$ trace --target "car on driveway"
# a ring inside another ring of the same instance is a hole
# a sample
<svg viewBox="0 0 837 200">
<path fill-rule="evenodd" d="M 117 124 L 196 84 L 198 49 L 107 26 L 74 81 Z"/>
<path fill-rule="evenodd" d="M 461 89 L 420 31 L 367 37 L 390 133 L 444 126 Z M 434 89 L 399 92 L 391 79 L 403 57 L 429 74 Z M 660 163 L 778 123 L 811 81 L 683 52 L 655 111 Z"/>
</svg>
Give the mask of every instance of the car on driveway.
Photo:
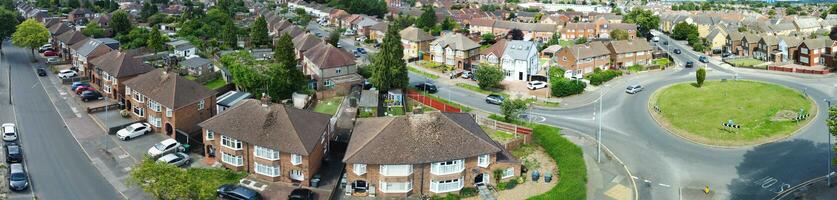
<svg viewBox="0 0 837 200">
<path fill-rule="evenodd" d="M 708 63 L 709 61 L 707 57 L 705 56 L 701 56 L 697 59 L 701 62 L 704 63 Z"/>
<path fill-rule="evenodd" d="M 47 74 L 46 70 L 42 68 L 39 68 L 35 71 L 37 71 L 38 76 L 42 76 L 42 77 L 47 75 Z"/>
<path fill-rule="evenodd" d="M 546 88 L 547 86 L 546 82 L 540 81 L 531 81 L 527 83 L 527 88 L 531 90 L 541 89 L 542 88 Z"/>
<path fill-rule="evenodd" d="M 89 83 L 85 82 L 81 82 L 77 81 L 71 84 L 71 90 L 73 90 L 74 91 L 77 87 L 82 86 L 89 86 Z"/>
<path fill-rule="evenodd" d="M 682 53 L 680 49 L 675 49 L 673 50 L 675 54 L 681 54 Z"/>
<path fill-rule="evenodd" d="M 241 200 L 260 200 L 261 198 L 260 194 L 254 190 L 238 185 L 234 185 L 226 184 L 220 186 L 217 190 L 218 197 L 226 199 Z"/>
<path fill-rule="evenodd" d="M 6 152 L 5 150 L 6 156 L 6 162 L 9 163 L 18 163 L 22 162 L 23 157 L 22 152 L 22 150 L 19 145 L 14 143 L 10 143 L 5 145 Z"/>
<path fill-rule="evenodd" d="M 170 138 L 162 141 L 152 146 L 147 152 L 148 155 L 153 158 L 156 158 L 163 155 L 174 152 L 181 151 L 185 150 L 180 143 L 175 140 Z"/>
<path fill-rule="evenodd" d="M 58 72 L 58 77 L 62 79 L 67 79 L 72 78 L 78 76 L 78 73 L 76 71 L 72 70 L 62 70 Z"/>
<path fill-rule="evenodd" d="M 38 51 L 39 53 L 43 53 L 47 51 L 53 51 L 52 47 L 50 46 L 43 46 L 39 48 Z"/>
<path fill-rule="evenodd" d="M 166 154 L 158 159 L 157 162 L 171 164 L 176 166 L 181 167 L 185 166 L 191 163 L 190 157 L 186 153 L 180 152 L 176 152 L 174 153 Z"/>
<path fill-rule="evenodd" d="M 93 91 L 96 89 L 91 86 L 79 86 L 78 88 L 77 86 L 74 92 L 77 94 L 80 94 L 85 91 Z"/>
<path fill-rule="evenodd" d="M 55 57 L 48 57 L 46 63 L 49 64 L 55 64 L 59 62 L 60 60 L 59 58 Z"/>
<path fill-rule="evenodd" d="M 464 79 L 469 79 L 473 78 L 473 73 L 470 71 L 464 71 L 461 76 Z"/>
<path fill-rule="evenodd" d="M 54 51 L 50 50 L 46 50 L 48 51 L 44 51 L 43 54 L 44 57 L 49 57 L 58 56 L 58 53 Z"/>
<path fill-rule="evenodd" d="M 690 68 L 694 67 L 694 62 L 690 61 L 687 61 L 685 65 L 685 68 Z"/>
<path fill-rule="evenodd" d="M 356 52 L 363 54 L 366 54 L 367 53 L 365 49 L 360 47 L 358 47 L 357 49 L 356 47 Z"/>
<path fill-rule="evenodd" d="M 424 91 L 431 93 L 436 93 L 438 90 L 437 86 L 435 84 L 431 83 L 418 83 L 420 84 L 416 84 L 415 87 L 417 90 Z"/>
<path fill-rule="evenodd" d="M 16 129 L 15 124 L 11 123 L 4 123 L 3 125 L 2 123 L 3 134 L 3 140 L 7 142 L 9 142 L 16 141 L 18 138 L 18 134 Z"/>
<path fill-rule="evenodd" d="M 313 200 L 314 198 L 314 194 L 310 189 L 302 188 L 298 188 L 293 190 L 292 191 L 288 197 L 288 200 Z"/>
<path fill-rule="evenodd" d="M 103 99 L 103 96 L 98 92 L 94 90 L 88 90 L 83 92 L 79 95 L 82 101 L 86 102 L 87 101 L 94 100 L 98 100 Z"/>
<path fill-rule="evenodd" d="M 116 134 L 118 138 L 124 141 L 130 139 L 138 137 L 150 132 L 151 132 L 152 129 L 150 124 L 148 123 L 136 123 L 129 125 L 124 128 L 119 130 Z"/>
<path fill-rule="evenodd" d="M 626 92 L 626 93 L 630 94 L 634 94 L 639 92 L 643 90 L 643 86 L 636 84 L 638 85 L 631 85 L 627 87 Z"/>
<path fill-rule="evenodd" d="M 501 105 L 503 103 L 504 99 L 504 97 L 500 95 L 496 94 L 491 94 L 487 96 L 485 101 L 489 104 Z"/>
<path fill-rule="evenodd" d="M 29 185 L 28 180 L 28 176 L 24 168 L 22 163 L 14 163 L 9 166 L 9 174 L 8 178 L 9 184 L 9 188 L 14 191 L 21 191 L 26 189 Z"/>
</svg>

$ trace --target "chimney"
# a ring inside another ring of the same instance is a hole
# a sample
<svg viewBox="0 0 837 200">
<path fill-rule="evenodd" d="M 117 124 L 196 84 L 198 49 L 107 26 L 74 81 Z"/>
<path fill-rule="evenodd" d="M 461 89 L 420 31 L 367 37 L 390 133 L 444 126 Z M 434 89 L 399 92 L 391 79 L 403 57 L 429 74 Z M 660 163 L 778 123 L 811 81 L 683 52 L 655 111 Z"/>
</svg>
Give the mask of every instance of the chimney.
<svg viewBox="0 0 837 200">
<path fill-rule="evenodd" d="M 261 102 L 262 106 L 265 107 L 269 106 L 271 102 L 271 97 L 265 93 L 262 93 Z"/>
</svg>

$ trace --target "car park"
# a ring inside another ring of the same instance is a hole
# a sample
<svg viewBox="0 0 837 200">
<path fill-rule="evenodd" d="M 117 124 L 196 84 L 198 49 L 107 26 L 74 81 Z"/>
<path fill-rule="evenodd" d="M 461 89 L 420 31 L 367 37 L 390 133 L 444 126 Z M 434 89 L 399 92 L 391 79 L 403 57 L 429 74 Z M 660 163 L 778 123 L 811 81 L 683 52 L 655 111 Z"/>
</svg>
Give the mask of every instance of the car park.
<svg viewBox="0 0 837 200">
<path fill-rule="evenodd" d="M 150 132 L 151 132 L 152 129 L 150 124 L 148 123 L 136 123 L 129 125 L 124 128 L 119 130 L 116 134 L 118 138 L 122 140 L 126 140 L 138 137 Z"/>
<path fill-rule="evenodd" d="M 636 84 L 638 85 L 631 85 L 627 87 L 626 92 L 626 93 L 630 94 L 634 94 L 639 92 L 643 90 L 643 86 Z"/>
<path fill-rule="evenodd" d="M 9 142 L 16 141 L 18 138 L 18 133 L 14 123 L 5 123 L 3 125 L 2 123 L 3 135 L 3 140 L 7 142 Z"/>
<path fill-rule="evenodd" d="M 190 157 L 186 153 L 180 152 L 176 152 L 174 153 L 166 154 L 158 159 L 157 162 L 171 164 L 176 166 L 181 167 L 185 166 L 191 163 Z"/>
<path fill-rule="evenodd" d="M 77 88 L 81 86 L 90 86 L 88 82 L 86 82 L 76 81 L 71 84 L 71 90 L 73 90 L 73 91 Z"/>
<path fill-rule="evenodd" d="M 687 61 L 685 65 L 685 68 L 690 68 L 694 67 L 694 62 L 690 61 Z"/>
<path fill-rule="evenodd" d="M 98 92 L 94 90 L 88 90 L 83 92 L 79 95 L 82 101 L 86 102 L 87 101 L 94 100 L 98 100 L 103 99 L 103 96 Z"/>
<path fill-rule="evenodd" d="M 45 51 L 43 52 L 43 56 L 47 57 L 58 56 L 58 53 L 54 51 L 50 50 Z"/>
<path fill-rule="evenodd" d="M 548 87 L 547 86 L 546 82 L 540 81 L 531 81 L 527 83 L 527 88 L 530 90 L 534 90 L 544 88 Z"/>
<path fill-rule="evenodd" d="M 26 189 L 29 185 L 28 180 L 28 176 L 24 168 L 22 163 L 14 163 L 9 166 L 9 172 L 8 179 L 9 183 L 9 188 L 14 191 L 21 191 Z"/>
<path fill-rule="evenodd" d="M 698 60 L 703 63 L 708 63 L 709 61 L 707 57 L 705 56 L 700 56 Z"/>
<path fill-rule="evenodd" d="M 251 189 L 242 186 L 236 185 L 225 184 L 220 186 L 217 190 L 218 197 L 226 199 L 239 200 L 261 200 L 261 195 L 257 192 Z"/>
<path fill-rule="evenodd" d="M 22 152 L 22 150 L 18 144 L 12 143 L 10 143 L 5 145 L 6 161 L 8 163 L 18 163 L 22 162 L 23 157 Z"/>
<path fill-rule="evenodd" d="M 431 83 L 418 83 L 420 84 L 416 84 L 415 87 L 417 90 L 424 91 L 431 93 L 436 93 L 438 90 L 437 86 L 435 84 Z"/>
<path fill-rule="evenodd" d="M 299 188 L 292 190 L 289 196 L 288 195 L 288 200 L 313 200 L 314 198 L 314 194 L 310 189 L 302 188 Z"/>
<path fill-rule="evenodd" d="M 675 54 L 681 54 L 682 53 L 680 49 L 675 49 L 673 50 Z"/>
<path fill-rule="evenodd" d="M 76 71 L 72 70 L 62 70 L 58 72 L 58 77 L 62 79 L 67 79 L 72 78 L 78 76 L 78 73 Z"/>
<path fill-rule="evenodd" d="M 80 94 L 85 91 L 94 90 L 96 89 L 91 86 L 79 86 L 78 88 L 77 86 L 74 92 L 77 94 Z"/>
<path fill-rule="evenodd" d="M 162 141 L 152 146 L 147 152 L 148 155 L 153 158 L 156 158 L 163 155 L 174 152 L 181 151 L 185 150 L 180 143 L 175 140 L 170 138 Z"/>
<path fill-rule="evenodd" d="M 46 76 L 47 74 L 46 70 L 42 68 L 38 68 L 36 71 L 37 71 L 38 76 Z"/>
<path fill-rule="evenodd" d="M 503 96 L 496 94 L 491 94 L 487 96 L 485 101 L 489 104 L 501 105 L 503 102 L 505 98 Z"/>
</svg>

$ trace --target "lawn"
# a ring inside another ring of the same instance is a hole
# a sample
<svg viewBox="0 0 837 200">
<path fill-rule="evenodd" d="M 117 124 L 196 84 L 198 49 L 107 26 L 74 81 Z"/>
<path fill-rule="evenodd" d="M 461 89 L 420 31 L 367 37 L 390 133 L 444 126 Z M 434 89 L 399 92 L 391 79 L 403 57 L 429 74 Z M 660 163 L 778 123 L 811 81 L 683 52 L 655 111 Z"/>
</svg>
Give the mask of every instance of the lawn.
<svg viewBox="0 0 837 200">
<path fill-rule="evenodd" d="M 673 85 L 654 94 L 650 102 L 660 107 L 661 113 L 654 112 L 654 116 L 658 118 L 663 126 L 684 137 L 693 141 L 713 145 L 736 146 L 757 144 L 788 136 L 794 132 L 810 120 L 804 120 L 799 123 L 790 119 L 796 116 L 802 108 L 806 114 L 814 109 L 811 100 L 799 92 L 782 86 L 752 81 L 706 81 L 703 87 L 698 88 L 689 83 L 684 83 Z M 735 124 L 741 126 L 740 130 L 731 131 L 723 128 L 722 124 L 732 119 Z"/>
<path fill-rule="evenodd" d="M 517 137 L 513 134 L 508 132 L 498 130 L 494 131 L 489 129 L 490 130 L 486 130 L 486 131 L 493 140 L 500 141 L 502 142 L 511 140 L 516 138 Z"/>
<path fill-rule="evenodd" d="M 333 97 L 325 100 L 319 101 L 314 109 L 315 112 L 317 112 L 325 114 L 334 115 L 339 107 L 341 103 L 343 98 L 342 96 L 337 96 L 339 97 Z"/>
<path fill-rule="evenodd" d="M 499 89 L 487 90 L 485 90 L 476 85 L 469 84 L 463 83 L 456 83 L 455 85 L 458 87 L 468 90 L 483 94 L 489 95 L 490 94 L 497 94 L 507 98 L 510 96 L 506 93 Z"/>
<path fill-rule="evenodd" d="M 227 84 L 226 83 L 223 78 L 217 78 L 213 80 L 206 83 L 204 83 L 204 86 L 208 88 L 214 90 L 222 87 Z"/>
<path fill-rule="evenodd" d="M 734 59 L 730 59 L 725 61 L 736 67 L 752 67 L 759 64 L 764 63 L 764 61 L 759 60 L 751 58 L 736 58 Z"/>
<path fill-rule="evenodd" d="M 570 47 L 574 45 L 575 45 L 575 41 L 573 40 L 559 40 L 559 45 L 563 48 Z"/>
<path fill-rule="evenodd" d="M 434 80 L 439 78 L 440 77 L 434 74 L 430 73 L 429 73 L 411 66 L 408 66 L 408 70 L 411 72 L 421 75 Z"/>
<path fill-rule="evenodd" d="M 432 70 L 438 72 L 443 73 L 447 71 L 451 70 L 450 67 L 446 66 L 447 65 L 437 63 L 432 61 L 421 60 L 421 61 L 416 62 L 417 65 L 423 68 Z"/>
<path fill-rule="evenodd" d="M 536 200 L 564 200 L 562 199 L 571 200 L 586 199 L 587 187 L 587 177 L 586 166 L 581 148 L 572 143 L 568 140 L 560 135 L 560 129 L 554 127 L 543 125 L 534 125 L 533 132 L 534 142 L 544 148 L 547 154 L 555 160 L 560 174 L 557 185 L 547 192 L 530 198 Z"/>
</svg>

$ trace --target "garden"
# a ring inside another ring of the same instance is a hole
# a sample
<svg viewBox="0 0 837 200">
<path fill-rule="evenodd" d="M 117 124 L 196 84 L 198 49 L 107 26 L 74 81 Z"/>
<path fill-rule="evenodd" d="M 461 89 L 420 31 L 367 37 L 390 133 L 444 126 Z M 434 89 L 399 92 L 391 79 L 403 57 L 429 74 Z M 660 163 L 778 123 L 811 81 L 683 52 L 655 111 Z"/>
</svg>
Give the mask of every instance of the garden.
<svg viewBox="0 0 837 200">
<path fill-rule="evenodd" d="M 314 109 L 315 112 L 331 115 L 337 114 L 336 113 L 342 102 L 343 98 L 343 96 L 336 96 L 338 97 L 333 97 L 323 100 L 318 101 L 317 104 Z"/>
<path fill-rule="evenodd" d="M 193 168 L 183 169 L 171 164 L 161 163 L 146 157 L 140 164 L 132 169 L 130 173 L 129 183 L 138 186 L 155 199 L 187 199 L 206 200 L 217 199 L 216 189 L 220 186 L 226 184 L 237 184 L 239 180 L 245 177 L 246 173 L 240 172 L 236 172 L 223 168 Z"/>
</svg>

